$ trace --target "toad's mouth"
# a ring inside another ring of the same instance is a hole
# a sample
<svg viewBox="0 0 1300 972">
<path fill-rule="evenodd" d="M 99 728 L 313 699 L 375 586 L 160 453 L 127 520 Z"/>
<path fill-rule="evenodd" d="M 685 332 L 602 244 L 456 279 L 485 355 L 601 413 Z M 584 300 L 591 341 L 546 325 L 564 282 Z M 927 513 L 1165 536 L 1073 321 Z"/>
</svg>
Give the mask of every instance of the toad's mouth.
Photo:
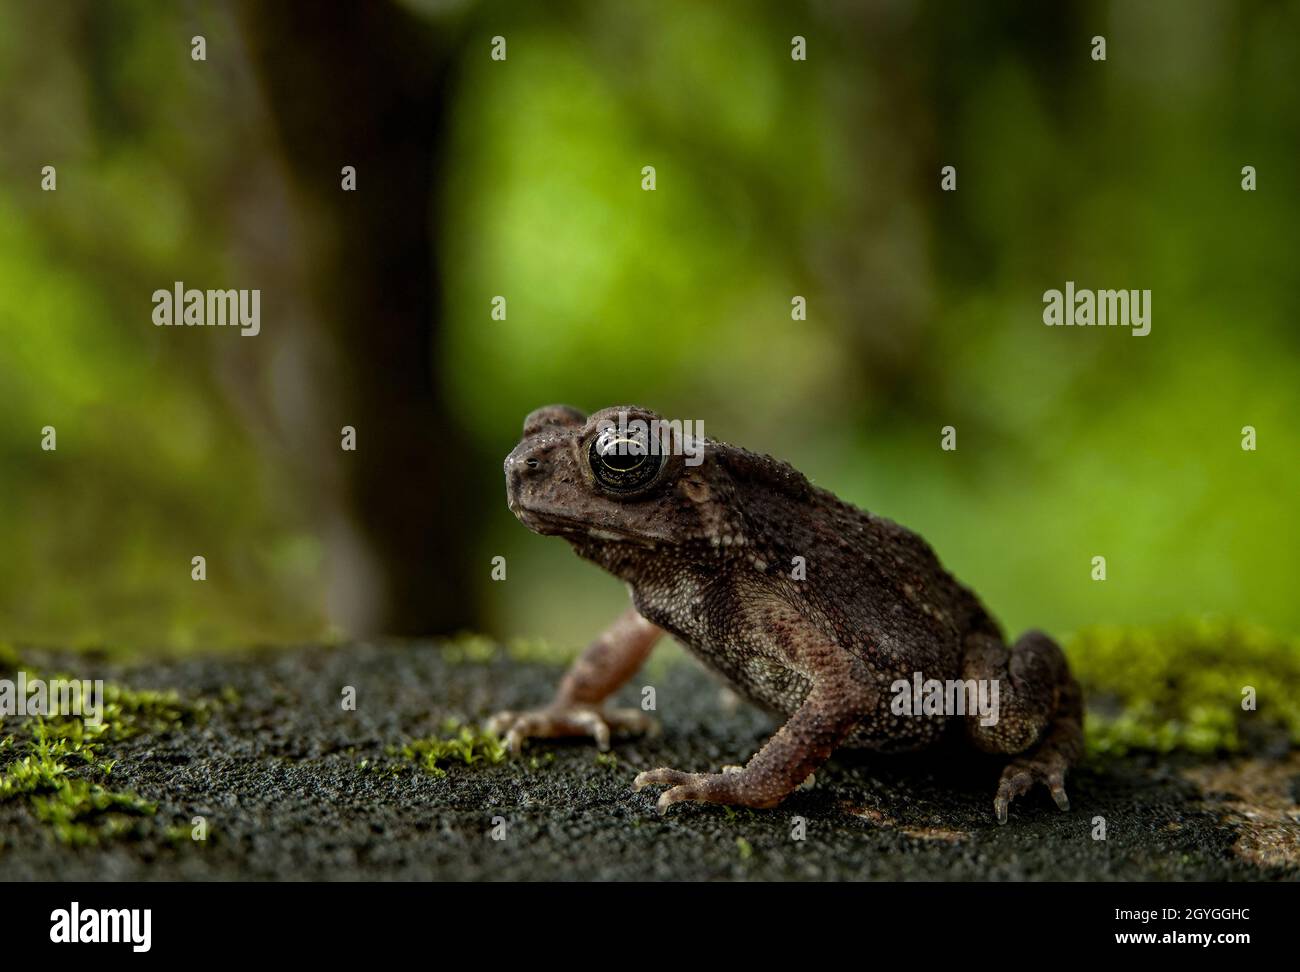
<svg viewBox="0 0 1300 972">
<path fill-rule="evenodd" d="M 657 541 L 653 538 L 613 525 L 596 524 L 578 519 L 562 512 L 521 502 L 518 497 L 510 496 L 508 505 L 511 511 L 521 523 L 531 531 L 540 535 L 557 535 L 573 541 L 599 541 L 633 543 L 648 546 L 655 546 Z"/>
</svg>

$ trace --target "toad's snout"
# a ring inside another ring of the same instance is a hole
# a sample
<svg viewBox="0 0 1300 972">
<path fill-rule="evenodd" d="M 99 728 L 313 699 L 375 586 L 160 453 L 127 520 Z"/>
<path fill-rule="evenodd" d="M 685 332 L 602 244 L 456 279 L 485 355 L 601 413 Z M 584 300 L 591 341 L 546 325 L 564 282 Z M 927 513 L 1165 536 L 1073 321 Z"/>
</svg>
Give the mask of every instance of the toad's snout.
<svg viewBox="0 0 1300 972">
<path fill-rule="evenodd" d="M 531 473 L 540 467 L 540 461 L 532 455 L 527 443 L 521 443 L 506 456 L 504 463 L 504 471 L 506 482 L 508 504 L 512 511 L 516 510 L 523 484 Z"/>
<path fill-rule="evenodd" d="M 550 405 L 533 410 L 525 419 L 522 439 L 506 458 L 504 464 L 508 503 L 511 510 L 522 519 L 521 511 L 529 507 L 530 494 L 535 493 L 549 477 L 554 463 L 554 450 L 561 445 L 564 433 L 580 428 L 586 417 L 582 411 L 567 405 Z"/>
<path fill-rule="evenodd" d="M 508 506 L 518 516 L 531 506 L 538 490 L 545 482 L 553 461 L 554 441 L 532 436 L 521 442 L 509 453 L 504 462 Z"/>
</svg>

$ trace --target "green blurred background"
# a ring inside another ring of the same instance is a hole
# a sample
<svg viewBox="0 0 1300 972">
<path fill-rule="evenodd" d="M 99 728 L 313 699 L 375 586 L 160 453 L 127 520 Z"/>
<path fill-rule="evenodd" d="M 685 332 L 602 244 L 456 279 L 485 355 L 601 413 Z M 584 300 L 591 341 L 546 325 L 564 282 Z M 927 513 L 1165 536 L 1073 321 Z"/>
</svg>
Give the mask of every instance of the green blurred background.
<svg viewBox="0 0 1300 972">
<path fill-rule="evenodd" d="M 622 587 L 554 540 L 530 535 L 505 509 L 501 464 L 530 408 L 559 400 L 590 409 L 630 401 L 703 423 L 709 435 L 783 457 L 838 495 L 917 529 L 1011 630 L 1157 622 L 1207 613 L 1300 629 L 1300 312 L 1296 217 L 1300 209 L 1300 4 L 1190 0 L 1134 3 L 564 2 L 372 2 L 334 11 L 305 3 L 5 2 L 0 5 L 0 639 L 135 651 L 470 630 L 580 644 L 623 605 Z M 193 287 L 262 289 L 262 333 L 153 327 L 151 293 L 180 280 Z M 1152 290 L 1152 333 L 1043 327 L 1041 294 L 1065 284 Z M 943 165 L 957 166 L 958 191 L 939 191 Z M 340 168 L 357 166 L 358 191 L 340 191 Z M 339 450 L 341 426 L 357 427 L 357 452 Z M 958 428 L 958 451 L 939 450 L 942 426 Z M 57 166 L 58 191 L 41 191 L 41 166 Z M 791 61 L 791 36 L 807 37 L 808 61 Z M 1257 427 L 1259 451 L 1241 450 L 1242 426 Z M 1257 168 L 1258 191 L 1241 190 L 1241 166 Z M 1094 555 L 1107 557 L 1109 580 L 1090 580 Z M 657 191 L 641 190 L 642 166 L 657 167 Z M 791 320 L 792 296 L 807 298 L 807 321 Z M 496 554 L 507 556 L 508 580 L 490 580 Z M 57 452 L 40 450 L 45 425 L 57 428 Z M 202 554 L 209 579 L 192 581 L 190 558 Z M 191 60 L 192 36 L 205 36 L 207 61 Z M 1107 37 L 1107 61 L 1089 57 L 1096 34 Z M 489 58 L 494 35 L 506 37 L 507 60 Z M 494 296 L 508 298 L 507 320 L 491 319 Z"/>
</svg>

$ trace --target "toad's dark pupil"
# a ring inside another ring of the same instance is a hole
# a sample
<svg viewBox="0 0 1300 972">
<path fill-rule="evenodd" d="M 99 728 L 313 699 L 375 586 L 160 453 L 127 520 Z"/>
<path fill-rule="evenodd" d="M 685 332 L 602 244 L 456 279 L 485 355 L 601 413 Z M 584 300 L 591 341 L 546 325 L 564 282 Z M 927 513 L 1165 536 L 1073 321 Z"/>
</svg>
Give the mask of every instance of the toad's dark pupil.
<svg viewBox="0 0 1300 972">
<path fill-rule="evenodd" d="M 601 458 L 606 467 L 617 472 L 630 472 L 646 462 L 645 450 L 643 444 L 637 440 L 623 438 L 621 439 L 609 439 L 602 442 L 599 447 Z"/>
<path fill-rule="evenodd" d="M 605 433 L 593 440 L 590 449 L 591 469 L 598 482 L 608 489 L 619 491 L 636 490 L 654 480 L 660 468 L 661 457 L 650 453 L 642 439 Z"/>
</svg>

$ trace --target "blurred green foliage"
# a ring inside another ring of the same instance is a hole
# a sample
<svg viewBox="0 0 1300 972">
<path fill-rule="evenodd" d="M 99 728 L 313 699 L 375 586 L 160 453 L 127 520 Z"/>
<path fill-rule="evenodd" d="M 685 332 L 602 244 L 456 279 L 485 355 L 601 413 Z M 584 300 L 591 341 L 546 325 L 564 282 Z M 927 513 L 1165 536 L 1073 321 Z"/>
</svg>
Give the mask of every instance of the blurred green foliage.
<svg viewBox="0 0 1300 972">
<path fill-rule="evenodd" d="M 1300 745 L 1300 638 L 1283 638 L 1257 626 L 1212 619 L 1147 628 L 1098 626 L 1084 630 L 1066 646 L 1072 667 L 1083 686 L 1090 706 L 1086 730 L 1089 751 L 1098 755 L 1123 754 L 1132 750 L 1167 752 L 1179 750 L 1205 754 L 1245 750 L 1253 737 L 1257 749 L 1271 741 Z"/>
<path fill-rule="evenodd" d="M 859 146 L 894 134 L 870 129 L 873 107 L 908 92 L 865 68 L 880 45 L 815 31 L 807 64 L 790 63 L 777 22 L 746 30 L 728 7 L 700 6 L 668 18 L 681 29 L 664 32 L 654 8 L 634 4 L 514 47 L 508 72 L 474 59 L 460 112 L 457 238 L 448 338 L 453 385 L 466 417 L 491 438 L 536 404 L 561 398 L 589 408 L 630 400 L 703 421 L 712 435 L 782 456 L 840 495 L 919 530 L 1015 631 L 1034 624 L 1067 630 L 1099 620 L 1145 622 L 1214 609 L 1294 629 L 1300 619 L 1297 505 L 1300 451 L 1295 216 L 1300 195 L 1292 175 L 1300 136 L 1297 69 L 1285 51 L 1300 22 L 1296 9 L 1173 4 L 1097 10 L 1111 47 L 1105 66 L 1088 61 L 1081 28 L 1060 71 L 1075 84 L 1064 96 L 1035 75 L 1026 50 L 1010 50 L 974 29 L 961 62 L 920 64 L 924 91 L 961 90 L 944 111 L 936 159 L 959 167 L 958 192 L 938 193 L 938 165 L 917 185 L 897 173 L 916 152 L 905 144 Z M 507 523 L 491 548 L 527 551 L 524 573 L 542 575 L 525 609 L 515 580 L 491 591 L 511 630 L 563 630 L 585 586 L 551 579 L 566 552 Z M 1041 294 L 1067 280 L 1153 289 L 1153 334 L 1043 328 Z M 855 331 L 879 332 L 866 347 L 892 360 L 885 374 L 854 361 Z M 481 311 L 492 293 L 515 294 L 508 322 L 484 326 Z M 1238 170 L 1247 162 L 1273 174 L 1267 191 L 1243 193 Z M 642 193 L 636 174 L 645 162 L 657 164 L 658 191 Z M 790 294 L 809 297 L 809 321 L 790 321 Z M 957 426 L 958 452 L 938 450 L 940 427 Z M 1092 556 L 1107 556 L 1109 580 L 1089 580 Z M 1242 452 L 1240 429 L 1259 429 L 1260 451 Z M 913 286 L 926 291 L 924 313 L 908 315 Z M 880 304 L 902 308 L 896 320 L 868 316 Z M 590 41 L 612 35 L 646 41 L 595 46 Z M 888 297 L 861 296 L 861 274 Z M 615 585 L 605 585 L 592 600 L 613 602 Z"/>
<path fill-rule="evenodd" d="M 459 18 L 440 269 L 446 285 L 437 369 L 476 452 L 447 458 L 446 470 L 500 490 L 500 462 L 531 407 L 558 400 L 589 408 L 631 401 L 704 422 L 707 434 L 781 456 L 841 496 L 918 530 L 1012 630 L 1153 622 L 1207 611 L 1300 629 L 1300 470 L 1296 157 L 1300 149 L 1299 4 L 1073 3 L 1029 20 L 1006 5 L 848 5 L 595 1 L 560 4 L 410 4 L 430 19 Z M 258 340 L 153 329 L 148 295 L 175 280 L 230 280 L 275 271 L 281 307 L 307 306 L 289 259 L 296 216 L 255 80 L 240 60 L 238 27 L 224 6 L 115 3 L 84 8 L 5 4 L 0 15 L 0 633 L 13 639 L 173 648 L 319 637 L 329 631 L 325 541 L 279 439 L 257 430 L 259 409 L 297 393 L 269 321 Z M 483 525 L 477 550 L 430 553 L 482 574 L 480 624 L 491 633 L 579 643 L 620 609 L 621 585 L 514 522 L 502 501 Z M 1043 327 L 1041 295 L 1064 284 L 1153 290 L 1152 334 Z M 210 62 L 196 71 L 188 37 L 206 33 Z M 59 191 L 39 191 L 41 165 L 59 165 Z M 958 167 L 958 192 L 939 192 L 939 166 Z M 190 581 L 190 556 L 208 555 L 209 581 Z M 487 564 L 505 553 L 510 580 L 493 585 Z M 809 61 L 790 61 L 791 35 L 808 36 Z M 507 62 L 486 56 L 495 33 L 509 38 Z M 42 426 L 58 427 L 58 452 L 39 451 Z M 1095 33 L 1108 36 L 1107 62 L 1087 57 Z M 957 452 L 939 451 L 942 426 L 958 428 Z M 1240 168 L 1257 167 L 1259 191 L 1242 192 Z M 1242 426 L 1258 428 L 1258 452 L 1240 449 Z M 642 165 L 657 167 L 657 191 L 641 191 Z M 490 320 L 490 300 L 507 296 L 508 320 Z M 793 295 L 808 298 L 808 320 L 791 320 Z M 1108 558 L 1106 582 L 1088 576 L 1095 555 Z"/>
<path fill-rule="evenodd" d="M 298 512 L 294 486 L 249 432 L 233 380 L 250 348 L 222 347 L 228 335 L 155 329 L 149 321 L 151 292 L 176 280 L 231 279 L 244 207 L 259 205 L 257 161 L 241 154 L 254 122 L 227 109 L 250 95 L 249 82 L 226 69 L 193 70 L 188 37 L 202 30 L 214 46 L 232 44 L 235 25 L 211 9 L 195 22 L 180 9 L 125 3 L 58 6 L 7 4 L 0 7 L 0 461 L 0 631 L 13 638 L 75 645 L 112 644 L 179 649 L 320 630 L 323 618 L 310 593 L 320 568 L 314 542 Z M 202 552 L 212 566 L 206 584 L 189 580 L 189 560 Z M 58 191 L 40 191 L 42 165 L 56 166 Z M 44 426 L 57 430 L 57 452 L 40 450 Z"/>
</svg>

